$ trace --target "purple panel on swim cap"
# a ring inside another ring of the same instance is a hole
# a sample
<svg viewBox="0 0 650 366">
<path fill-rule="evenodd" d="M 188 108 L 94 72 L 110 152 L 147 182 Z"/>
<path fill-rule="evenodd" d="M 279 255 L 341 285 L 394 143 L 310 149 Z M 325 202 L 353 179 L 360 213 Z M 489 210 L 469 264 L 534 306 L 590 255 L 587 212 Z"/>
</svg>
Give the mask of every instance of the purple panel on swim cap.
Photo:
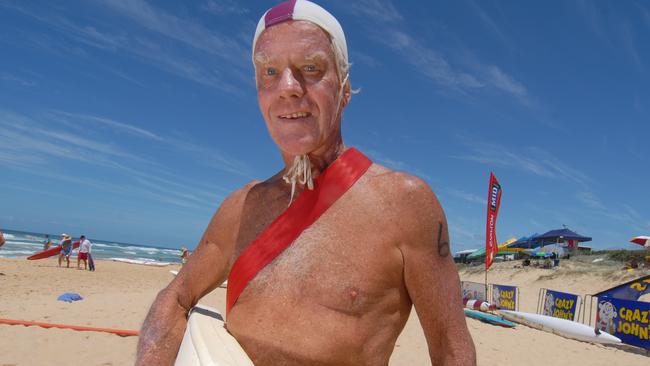
<svg viewBox="0 0 650 366">
<path fill-rule="evenodd" d="M 265 29 L 273 25 L 292 19 L 294 10 L 295 4 L 297 0 L 290 0 L 277 5 L 269 10 L 265 17 Z"/>
</svg>

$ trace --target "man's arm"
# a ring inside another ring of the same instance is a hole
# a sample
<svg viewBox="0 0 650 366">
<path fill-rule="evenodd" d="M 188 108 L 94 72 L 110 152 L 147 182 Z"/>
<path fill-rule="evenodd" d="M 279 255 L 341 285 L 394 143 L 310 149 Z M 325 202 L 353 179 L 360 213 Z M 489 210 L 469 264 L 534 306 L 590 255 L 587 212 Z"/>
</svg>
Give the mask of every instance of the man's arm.
<svg viewBox="0 0 650 366">
<path fill-rule="evenodd" d="M 406 287 L 422 325 L 427 341 L 432 365 L 476 365 L 476 358 L 474 345 L 466 324 L 460 292 L 459 277 L 450 252 L 447 224 L 443 210 L 434 194 L 425 182 L 409 176 L 407 187 L 407 196 L 404 201 L 409 205 L 404 216 L 406 228 L 411 235 L 401 246 L 404 263 L 404 275 Z"/>
<path fill-rule="evenodd" d="M 225 280 L 235 245 L 235 237 L 239 225 L 241 209 L 247 193 L 252 185 L 248 186 L 234 193 L 225 200 L 210 222 L 197 248 L 177 276 L 166 288 L 159 292 L 145 320 L 141 330 L 138 344 L 136 365 L 171 365 L 175 360 L 187 323 L 187 315 L 189 311 L 198 301 L 202 297 L 217 287 Z"/>
</svg>

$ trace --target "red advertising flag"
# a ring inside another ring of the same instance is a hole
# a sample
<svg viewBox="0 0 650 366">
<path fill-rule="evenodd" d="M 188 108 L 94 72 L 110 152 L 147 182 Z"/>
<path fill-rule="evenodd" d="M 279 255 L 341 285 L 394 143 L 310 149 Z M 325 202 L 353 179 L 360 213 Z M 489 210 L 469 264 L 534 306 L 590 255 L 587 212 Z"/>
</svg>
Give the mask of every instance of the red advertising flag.
<svg viewBox="0 0 650 366">
<path fill-rule="evenodd" d="M 490 178 L 488 195 L 487 210 L 486 235 L 486 270 L 488 270 L 492 264 L 495 256 L 498 252 L 498 247 L 496 235 L 496 224 L 500 203 L 502 190 L 500 184 L 495 176 L 491 171 Z"/>
</svg>

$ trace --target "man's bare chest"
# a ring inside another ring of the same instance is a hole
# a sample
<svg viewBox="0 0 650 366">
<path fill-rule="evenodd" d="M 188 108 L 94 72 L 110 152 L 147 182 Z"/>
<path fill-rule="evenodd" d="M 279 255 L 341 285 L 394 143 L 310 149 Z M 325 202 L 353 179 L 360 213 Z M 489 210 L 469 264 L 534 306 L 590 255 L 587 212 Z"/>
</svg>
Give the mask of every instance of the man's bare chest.
<svg viewBox="0 0 650 366">
<path fill-rule="evenodd" d="M 258 274 L 250 283 L 240 299 L 244 301 L 253 298 L 257 301 L 282 298 L 292 301 L 305 299 L 333 309 L 353 313 L 361 313 L 379 297 L 383 296 L 388 288 L 395 288 L 401 285 L 402 258 L 395 242 L 395 236 L 379 215 L 362 214 L 356 209 L 354 200 L 342 200 L 334 205 L 312 225 L 301 233 L 290 246 L 262 270 Z M 249 220 L 247 225 L 243 221 L 237 245 L 239 252 L 262 231 L 260 221 Z M 247 227 L 254 235 L 247 233 Z"/>
</svg>

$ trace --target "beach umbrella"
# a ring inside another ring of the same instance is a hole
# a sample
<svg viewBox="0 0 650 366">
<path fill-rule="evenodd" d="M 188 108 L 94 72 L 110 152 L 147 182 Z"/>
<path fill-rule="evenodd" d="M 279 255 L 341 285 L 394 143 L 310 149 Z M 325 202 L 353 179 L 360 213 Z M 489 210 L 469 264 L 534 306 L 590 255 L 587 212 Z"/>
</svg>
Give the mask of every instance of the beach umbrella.
<svg viewBox="0 0 650 366">
<path fill-rule="evenodd" d="M 637 236 L 630 239 L 630 242 L 649 248 L 650 246 L 650 236 Z"/>
<path fill-rule="evenodd" d="M 486 252 L 485 248 L 481 248 L 472 252 L 472 253 L 467 256 L 468 259 L 474 259 L 484 257 Z M 498 244 L 498 250 L 501 251 L 507 248 L 510 244 L 514 243 L 518 239 L 514 238 L 511 238 L 502 243 Z"/>
</svg>

